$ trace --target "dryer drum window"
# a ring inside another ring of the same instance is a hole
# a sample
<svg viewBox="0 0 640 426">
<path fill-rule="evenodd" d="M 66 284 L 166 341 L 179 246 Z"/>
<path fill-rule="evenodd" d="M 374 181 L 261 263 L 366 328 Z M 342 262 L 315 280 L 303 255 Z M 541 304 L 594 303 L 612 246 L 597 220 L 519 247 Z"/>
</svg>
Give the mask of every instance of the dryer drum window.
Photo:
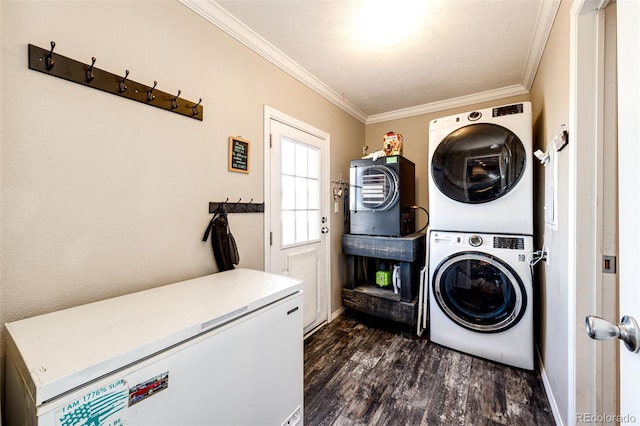
<svg viewBox="0 0 640 426">
<path fill-rule="evenodd" d="M 435 300 L 446 315 L 453 321 L 464 328 L 479 332 L 491 333 L 504 331 L 517 324 L 524 314 L 527 304 L 526 295 L 523 283 L 514 271 L 504 262 L 489 254 L 477 252 L 462 252 L 448 257 L 436 268 L 432 285 Z"/>
<path fill-rule="evenodd" d="M 446 136 L 438 145 L 433 155 L 431 165 L 432 178 L 441 192 L 455 201 L 473 204 L 490 202 L 505 195 L 514 188 L 524 173 L 526 162 L 526 153 L 523 143 L 513 132 L 502 126 L 489 123 L 477 123 L 460 128 Z"/>
</svg>

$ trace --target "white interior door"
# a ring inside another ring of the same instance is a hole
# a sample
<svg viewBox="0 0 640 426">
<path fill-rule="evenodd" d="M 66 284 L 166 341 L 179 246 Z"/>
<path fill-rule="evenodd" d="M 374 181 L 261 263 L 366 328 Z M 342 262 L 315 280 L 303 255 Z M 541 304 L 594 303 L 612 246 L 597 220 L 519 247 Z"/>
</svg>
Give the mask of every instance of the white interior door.
<svg viewBox="0 0 640 426">
<path fill-rule="evenodd" d="M 640 333 L 637 322 L 640 318 L 640 270 L 637 263 L 640 258 L 640 228 L 637 223 L 640 210 L 640 175 L 637 170 L 640 163 L 640 108 L 638 104 L 640 97 L 640 46 L 637 42 L 640 38 L 640 1 L 617 1 L 618 115 L 618 176 L 619 270 L 619 292 L 618 296 L 620 323 L 614 318 L 601 319 L 588 317 L 587 328 L 590 335 L 597 339 L 608 339 L 617 337 L 626 343 L 620 342 L 620 360 L 618 369 L 620 408 L 617 414 L 601 413 L 592 413 L 602 416 L 593 418 L 600 423 L 633 424 L 640 422 L 640 406 L 637 399 L 640 394 Z M 612 365 L 609 374 L 617 374 Z"/>
<path fill-rule="evenodd" d="M 640 215 L 640 175 L 637 168 L 640 163 L 640 90 L 640 14 L 640 1 L 617 1 L 618 13 L 618 129 L 619 151 L 619 219 L 620 235 L 619 239 L 620 261 L 619 306 L 621 315 L 630 315 L 640 322 L 640 269 L 638 263 L 640 256 L 640 227 L 638 222 Z M 640 422 L 640 353 L 632 353 L 622 346 L 620 350 L 620 407 L 621 423 L 633 423 Z M 628 416 L 626 422 L 623 416 Z"/>
<path fill-rule="evenodd" d="M 271 147 L 269 151 L 269 207 L 267 228 L 269 245 L 265 251 L 267 270 L 300 279 L 304 282 L 304 297 L 303 312 L 304 332 L 307 333 L 328 320 L 328 255 L 327 251 L 329 226 L 328 219 L 328 135 L 288 117 L 272 117 L 268 121 Z"/>
</svg>

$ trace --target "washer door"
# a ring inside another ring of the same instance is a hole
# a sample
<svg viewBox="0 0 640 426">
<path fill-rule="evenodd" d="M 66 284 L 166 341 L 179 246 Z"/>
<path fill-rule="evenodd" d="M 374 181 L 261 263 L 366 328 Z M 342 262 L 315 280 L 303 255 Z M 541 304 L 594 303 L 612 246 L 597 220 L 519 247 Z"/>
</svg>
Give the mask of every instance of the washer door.
<svg viewBox="0 0 640 426">
<path fill-rule="evenodd" d="M 461 252 L 444 259 L 436 268 L 432 281 L 433 296 L 443 312 L 453 321 L 463 327 L 474 331 L 487 333 L 500 332 L 508 329 L 518 323 L 527 306 L 526 291 L 521 280 L 508 264 L 489 254 L 477 252 Z"/>
<path fill-rule="evenodd" d="M 432 157 L 431 172 L 435 183 L 442 193 L 455 201 L 474 204 L 490 202 L 507 194 L 518 182 L 524 173 L 526 162 L 526 152 L 522 141 L 509 129 L 495 124 L 485 123 L 477 123 L 460 128 L 447 135 L 439 144 Z"/>
<path fill-rule="evenodd" d="M 357 177 L 354 197 L 352 202 L 355 202 L 355 210 L 385 211 L 393 207 L 397 203 L 398 197 L 398 177 L 394 170 L 386 166 L 380 165 L 375 165 L 370 167 L 357 168 Z"/>
</svg>

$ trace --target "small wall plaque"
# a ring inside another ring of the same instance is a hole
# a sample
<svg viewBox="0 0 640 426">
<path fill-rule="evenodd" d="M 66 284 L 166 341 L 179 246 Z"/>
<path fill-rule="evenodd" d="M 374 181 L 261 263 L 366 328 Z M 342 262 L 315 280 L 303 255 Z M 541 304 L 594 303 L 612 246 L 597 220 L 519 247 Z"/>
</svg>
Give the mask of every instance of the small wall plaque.
<svg viewBox="0 0 640 426">
<path fill-rule="evenodd" d="M 249 173 L 250 167 L 250 142 L 239 137 L 230 136 L 229 139 L 229 158 L 228 167 L 230 171 L 245 173 Z"/>
</svg>

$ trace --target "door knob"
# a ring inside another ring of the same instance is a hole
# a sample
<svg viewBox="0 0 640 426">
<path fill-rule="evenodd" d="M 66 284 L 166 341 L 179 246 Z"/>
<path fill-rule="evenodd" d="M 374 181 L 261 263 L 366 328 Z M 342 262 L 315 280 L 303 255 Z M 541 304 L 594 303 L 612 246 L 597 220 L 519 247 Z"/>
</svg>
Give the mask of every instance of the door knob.
<svg viewBox="0 0 640 426">
<path fill-rule="evenodd" d="M 321 230 L 322 234 L 327 234 L 329 232 L 329 228 L 326 226 L 322 226 Z"/>
<path fill-rule="evenodd" d="M 596 316 L 588 315 L 585 319 L 586 332 L 592 339 L 599 340 L 605 340 L 614 338 L 618 338 L 624 342 L 627 349 L 632 352 L 638 352 L 640 349 L 640 330 L 637 323 L 633 317 L 629 316 L 623 316 L 621 320 L 620 324 L 616 325 Z"/>
</svg>

